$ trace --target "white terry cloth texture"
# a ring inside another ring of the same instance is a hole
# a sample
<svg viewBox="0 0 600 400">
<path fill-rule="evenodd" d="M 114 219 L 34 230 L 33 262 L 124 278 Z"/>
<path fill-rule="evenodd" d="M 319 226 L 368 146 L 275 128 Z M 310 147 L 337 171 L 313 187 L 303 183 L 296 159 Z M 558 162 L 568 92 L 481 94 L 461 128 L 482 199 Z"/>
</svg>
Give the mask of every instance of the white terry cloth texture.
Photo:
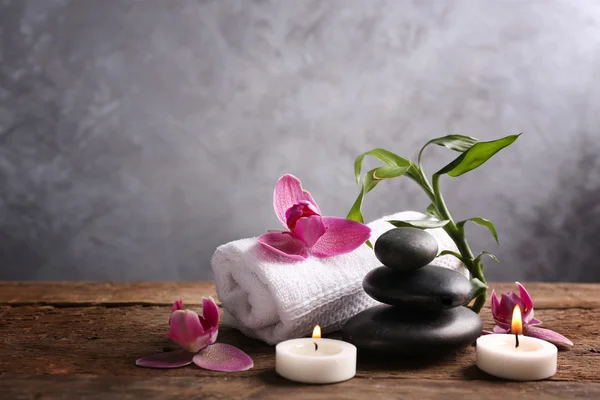
<svg viewBox="0 0 600 400">
<path fill-rule="evenodd" d="M 312 256 L 302 261 L 294 261 L 265 250 L 254 238 L 246 238 L 218 246 L 211 262 L 218 297 L 224 309 L 223 324 L 239 330 L 247 336 L 259 339 L 269 344 L 276 344 L 287 339 L 301 337 L 311 333 L 315 325 L 319 324 L 325 333 L 339 330 L 346 321 L 357 313 L 380 303 L 370 297 L 363 291 L 362 280 L 368 272 L 381 265 L 370 248 L 365 245 L 348 254 L 321 259 Z M 368 224 L 372 231 L 370 240 L 373 244 L 379 236 L 393 227 L 387 220 L 415 220 L 427 218 L 425 214 L 412 211 L 405 211 L 381 218 Z M 435 259 L 431 264 L 456 270 L 469 278 L 469 273 L 464 265 L 457 258 L 447 255 Z M 438 240 L 439 251 L 445 250 L 458 251 L 454 243 L 442 228 L 426 230 Z"/>
</svg>

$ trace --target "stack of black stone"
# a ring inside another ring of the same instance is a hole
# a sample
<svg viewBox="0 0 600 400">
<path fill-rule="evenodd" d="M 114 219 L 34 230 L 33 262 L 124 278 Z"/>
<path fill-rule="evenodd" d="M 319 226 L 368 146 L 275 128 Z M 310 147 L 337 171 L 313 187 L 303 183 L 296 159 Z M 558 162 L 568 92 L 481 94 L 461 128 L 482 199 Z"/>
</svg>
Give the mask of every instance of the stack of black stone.
<svg viewBox="0 0 600 400">
<path fill-rule="evenodd" d="M 368 309 L 351 318 L 344 326 L 342 332 L 344 340 L 355 344 L 361 353 L 390 354 L 405 356 L 434 357 L 441 356 L 475 342 L 482 332 L 482 324 L 478 315 L 464 306 L 468 303 L 474 293 L 470 281 L 458 272 L 429 264 L 436 258 L 438 251 L 437 240 L 428 232 L 414 228 L 396 228 L 385 233 L 377 241 L 374 248 L 376 256 L 385 265 L 370 271 L 363 280 L 363 288 L 370 297 L 385 304 Z"/>
</svg>

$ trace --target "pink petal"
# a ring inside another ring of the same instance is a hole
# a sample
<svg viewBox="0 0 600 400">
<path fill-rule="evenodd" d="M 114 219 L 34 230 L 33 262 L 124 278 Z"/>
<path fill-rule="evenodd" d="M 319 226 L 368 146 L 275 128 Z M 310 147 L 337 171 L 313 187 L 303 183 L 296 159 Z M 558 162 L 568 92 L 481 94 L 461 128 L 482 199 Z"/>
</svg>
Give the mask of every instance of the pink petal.
<svg viewBox="0 0 600 400">
<path fill-rule="evenodd" d="M 333 256 L 350 252 L 359 247 L 369 239 L 371 231 L 369 227 L 358 222 L 336 217 L 320 217 L 327 230 L 315 244 L 311 250 L 312 254 L 319 257 L 326 257 Z"/>
<path fill-rule="evenodd" d="M 193 344 L 188 345 L 188 351 L 197 352 L 216 342 L 218 334 L 218 328 L 214 328 L 209 330 L 202 335 L 196 338 Z"/>
<path fill-rule="evenodd" d="M 524 332 L 523 330 L 524 335 L 541 339 L 549 342 L 554 344 L 559 347 L 564 348 L 568 347 L 573 346 L 573 342 L 568 339 L 562 335 L 558 333 L 548 329 L 541 328 L 534 326 L 523 326 Z"/>
<path fill-rule="evenodd" d="M 181 310 L 183 306 L 183 300 L 181 299 L 179 299 L 175 301 L 172 307 L 171 315 L 169 317 L 169 325 L 171 322 L 171 317 L 172 313 L 178 310 Z"/>
<path fill-rule="evenodd" d="M 511 324 L 495 320 L 497 321 L 495 321 L 498 326 L 499 329 L 504 329 L 502 330 L 510 331 L 511 327 Z"/>
<path fill-rule="evenodd" d="M 193 359 L 194 363 L 201 368 L 216 371 L 232 372 L 248 370 L 253 367 L 253 360 L 245 353 L 241 350 L 231 345 L 221 343 L 217 343 L 206 348 L 197 354 Z"/>
<path fill-rule="evenodd" d="M 183 309 L 183 300 L 181 299 L 179 299 L 175 301 L 172 307 L 172 312 Z"/>
<path fill-rule="evenodd" d="M 326 233 L 326 228 L 320 216 L 311 216 L 307 217 L 302 217 L 296 222 L 294 232 L 294 236 L 301 240 L 305 243 L 307 247 L 311 247 Z"/>
<path fill-rule="evenodd" d="M 533 318 L 527 322 L 527 325 L 538 325 L 542 323 L 543 322 L 537 319 Z"/>
<path fill-rule="evenodd" d="M 141 367 L 156 368 L 178 368 L 191 364 L 196 353 L 189 352 L 182 350 L 177 350 L 168 352 L 160 353 L 140 358 L 136 360 L 136 365 Z"/>
<path fill-rule="evenodd" d="M 510 331 L 510 329 L 506 329 L 499 326 L 497 326 L 493 328 L 493 332 L 496 333 L 502 334 L 503 333 L 509 333 Z"/>
<path fill-rule="evenodd" d="M 491 296 L 490 303 L 492 314 L 495 318 L 498 313 L 500 309 L 500 302 L 497 297 L 495 293 L 495 290 L 492 290 Z"/>
<path fill-rule="evenodd" d="M 185 341 L 176 336 L 171 333 L 167 333 L 166 336 L 174 342 L 185 350 L 189 352 L 196 353 L 206 347 L 212 344 L 216 341 L 218 334 L 218 328 L 213 328 L 196 337 L 191 340 Z"/>
<path fill-rule="evenodd" d="M 515 282 L 519 290 L 519 297 L 523 305 L 522 309 L 523 313 L 523 319 L 525 323 L 529 323 L 533 319 L 534 313 L 534 305 L 533 301 L 531 297 L 523 285 L 518 282 Z"/>
<path fill-rule="evenodd" d="M 178 310 L 171 314 L 170 325 L 172 337 L 176 339 L 178 344 L 185 343 L 193 343 L 197 337 L 203 334 L 204 330 L 200 322 L 198 314 L 193 311 L 187 310 Z"/>
<path fill-rule="evenodd" d="M 500 306 L 499 312 L 497 314 L 498 318 L 504 322 L 509 323 L 511 322 L 514 309 L 515 305 L 517 305 L 516 296 L 513 292 L 509 292 L 501 295 Z"/>
<path fill-rule="evenodd" d="M 203 297 L 202 300 L 203 305 L 202 310 L 203 318 L 208 325 L 207 327 L 203 326 L 205 330 L 209 329 L 213 327 L 217 327 L 219 322 L 219 313 L 218 308 L 214 300 L 210 297 Z"/>
<path fill-rule="evenodd" d="M 293 206 L 303 200 L 309 201 L 313 205 L 319 215 L 320 213 L 319 208 L 309 192 L 302 189 L 300 180 L 291 174 L 288 174 L 281 177 L 275 186 L 273 202 L 275 213 L 283 225 L 287 227 L 286 211 Z"/>
<path fill-rule="evenodd" d="M 519 296 L 522 301 L 525 308 L 525 309 L 530 310 L 528 309 L 533 309 L 534 305 L 533 301 L 531 297 L 523 285 L 518 282 L 515 282 L 519 290 Z"/>
<path fill-rule="evenodd" d="M 513 305 L 512 309 L 511 310 L 511 316 L 514 309 L 514 306 L 518 305 L 523 313 L 524 313 L 529 310 L 525 305 L 518 295 L 514 292 L 509 292 L 505 294 L 502 295 L 508 297 Z"/>
<path fill-rule="evenodd" d="M 256 240 L 266 249 L 291 259 L 298 260 L 303 260 L 309 256 L 308 249 L 305 243 L 301 240 L 295 237 L 289 232 L 275 233 L 277 232 L 271 232 L 262 235 Z"/>
<path fill-rule="evenodd" d="M 319 215 L 319 211 L 313 204 L 308 201 L 300 201 L 299 203 L 294 205 L 287 210 L 285 215 L 286 217 L 286 224 L 289 230 L 294 230 L 297 220 L 304 216 Z"/>
</svg>

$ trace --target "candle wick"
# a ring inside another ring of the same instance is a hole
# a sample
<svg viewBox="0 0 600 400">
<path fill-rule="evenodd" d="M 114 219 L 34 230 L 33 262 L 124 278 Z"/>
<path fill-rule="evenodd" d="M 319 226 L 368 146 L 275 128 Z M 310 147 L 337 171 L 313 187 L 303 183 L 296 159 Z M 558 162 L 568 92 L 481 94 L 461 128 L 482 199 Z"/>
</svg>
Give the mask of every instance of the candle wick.
<svg viewBox="0 0 600 400">
<path fill-rule="evenodd" d="M 517 348 L 519 347 L 519 343 L 518 334 L 515 334 L 516 344 L 515 348 L 516 347 Z"/>
<path fill-rule="evenodd" d="M 315 351 L 319 350 L 318 349 L 318 345 L 315 341 L 314 343 L 315 347 Z"/>
</svg>

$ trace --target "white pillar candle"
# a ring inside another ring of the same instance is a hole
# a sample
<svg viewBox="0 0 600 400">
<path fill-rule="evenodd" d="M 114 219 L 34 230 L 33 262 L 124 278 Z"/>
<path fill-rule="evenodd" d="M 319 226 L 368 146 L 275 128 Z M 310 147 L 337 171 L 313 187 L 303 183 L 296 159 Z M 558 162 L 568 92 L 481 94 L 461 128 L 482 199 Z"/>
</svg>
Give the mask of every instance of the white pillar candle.
<svg viewBox="0 0 600 400">
<path fill-rule="evenodd" d="M 354 377 L 356 370 L 356 359 L 357 351 L 355 346 L 349 343 L 338 340 L 317 338 L 300 338 L 279 343 L 276 347 L 276 371 L 280 376 L 297 382 L 317 384 L 323 384 L 341 382 Z"/>
<path fill-rule="evenodd" d="M 551 343 L 538 339 L 519 335 L 519 344 L 517 348 L 515 335 L 507 334 L 492 334 L 479 337 L 477 341 L 476 363 L 479 368 L 487 373 L 504 379 L 524 381 L 540 380 L 552 377 L 557 372 L 557 347 Z"/>
</svg>

